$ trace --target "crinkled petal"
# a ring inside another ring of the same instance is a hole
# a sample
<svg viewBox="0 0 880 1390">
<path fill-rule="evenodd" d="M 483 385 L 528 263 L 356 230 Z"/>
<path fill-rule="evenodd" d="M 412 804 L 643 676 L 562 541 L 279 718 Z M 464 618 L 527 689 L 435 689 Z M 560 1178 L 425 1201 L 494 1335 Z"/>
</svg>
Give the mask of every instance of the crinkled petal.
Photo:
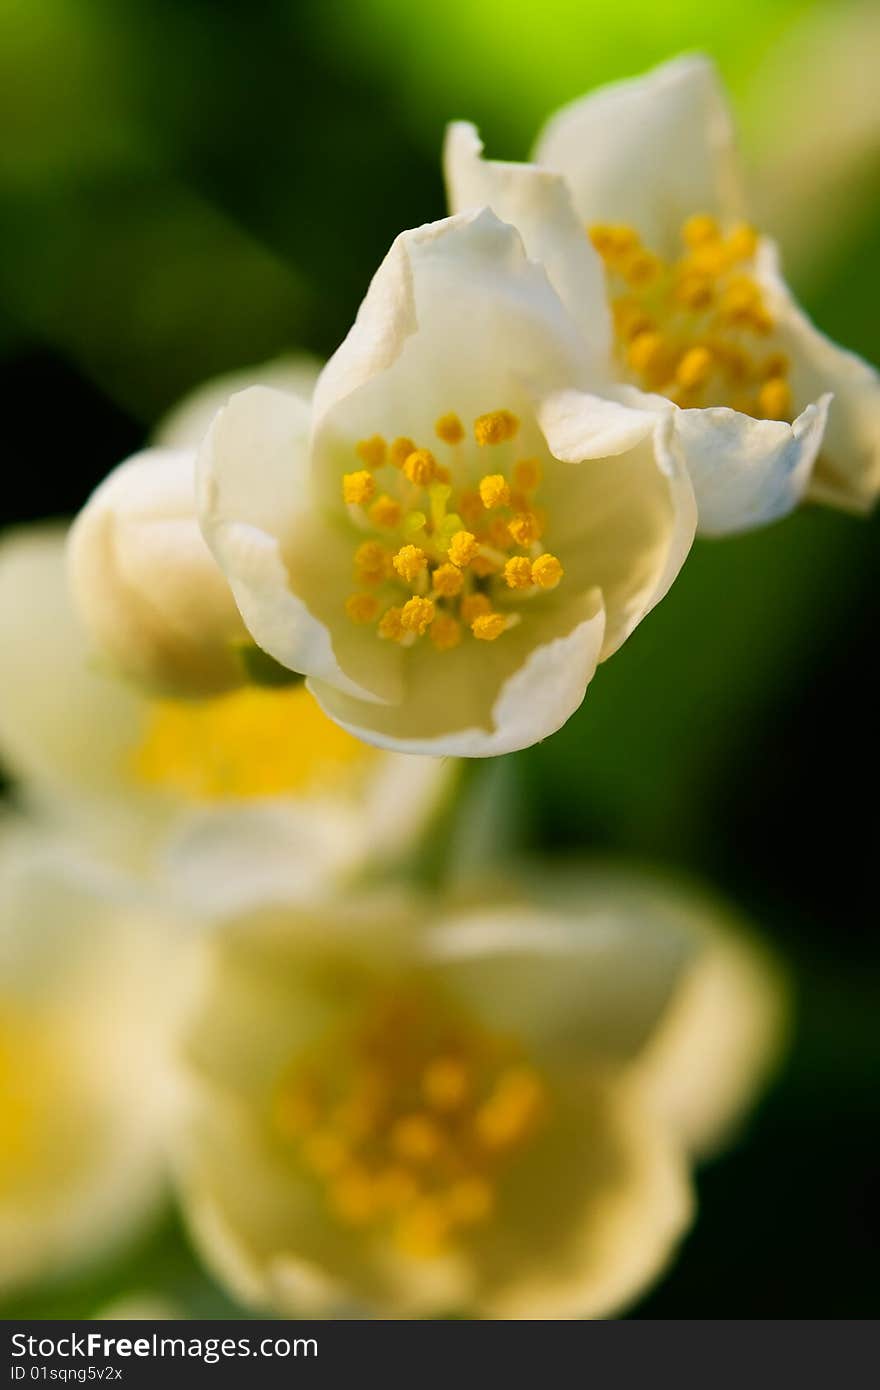
<svg viewBox="0 0 880 1390">
<path fill-rule="evenodd" d="M 677 233 L 683 221 L 693 214 L 740 215 L 742 210 L 741 180 L 730 113 L 713 63 L 701 55 L 688 55 L 668 62 L 644 76 L 605 86 L 565 107 L 552 118 L 539 137 L 535 151 L 536 162 L 566 176 L 579 215 L 586 224 L 622 222 L 634 226 L 653 249 L 667 255 L 677 247 Z"/>
<path fill-rule="evenodd" d="M 809 486 L 808 497 L 855 512 L 867 512 L 875 503 L 880 487 L 880 373 L 863 359 L 833 343 L 813 325 L 794 300 L 779 271 L 777 250 L 770 241 L 761 245 L 759 274 L 769 309 L 776 322 L 776 334 L 790 361 L 790 379 L 797 404 L 816 399 L 826 392 L 833 393 L 823 442 Z"/>
<path fill-rule="evenodd" d="M 513 224 L 522 236 L 528 255 L 543 264 L 552 284 L 585 336 L 597 371 L 604 373 L 611 345 L 611 326 L 607 303 L 603 268 L 585 233 L 583 222 L 575 210 L 569 188 L 563 176 L 531 164 L 484 160 L 483 145 L 473 124 L 457 121 L 448 128 L 444 149 L 444 167 L 451 211 L 488 206 L 504 221 Z"/>
</svg>

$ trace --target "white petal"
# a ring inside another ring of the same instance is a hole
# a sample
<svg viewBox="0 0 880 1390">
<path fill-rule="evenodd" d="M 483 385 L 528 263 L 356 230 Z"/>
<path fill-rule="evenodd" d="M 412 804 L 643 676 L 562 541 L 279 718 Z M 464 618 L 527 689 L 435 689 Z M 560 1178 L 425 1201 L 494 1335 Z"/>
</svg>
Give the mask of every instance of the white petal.
<svg viewBox="0 0 880 1390">
<path fill-rule="evenodd" d="M 4 654 L 0 698 L 0 758 L 10 773 L 54 794 L 105 794 L 119 789 L 130 753 L 142 732 L 147 704 L 137 690 L 96 670 L 87 643 L 72 610 L 67 586 L 64 527 L 45 525 L 9 532 L 0 543 L 0 646 Z"/>
<path fill-rule="evenodd" d="M 599 660 L 606 618 L 597 594 L 583 600 L 582 609 L 594 611 L 566 633 L 532 649 L 497 688 L 489 651 L 459 650 L 443 654 L 433 662 L 413 663 L 405 706 L 389 710 L 350 699 L 322 682 L 310 681 L 309 686 L 322 708 L 346 730 L 374 745 L 403 752 L 464 757 L 489 757 L 525 748 L 557 731 L 580 705 Z M 487 712 L 486 726 L 467 725 L 466 708 L 485 703 L 486 693 L 499 692 Z M 512 645 L 518 632 L 516 628 L 491 646 Z M 446 663 L 451 678 L 439 686 Z M 466 662 L 447 662 L 462 652 Z"/>
<path fill-rule="evenodd" d="M 678 410 L 675 415 L 677 433 L 693 484 L 699 513 L 699 532 L 704 535 L 718 536 L 750 530 L 788 515 L 802 500 L 810 483 L 814 465 L 822 443 L 831 396 L 825 395 L 805 407 L 792 424 L 781 421 L 757 419 L 725 407 Z"/>
<path fill-rule="evenodd" d="M 565 562 L 567 577 L 577 585 L 595 584 L 600 588 L 606 612 L 606 631 L 600 660 L 606 660 L 667 592 L 691 548 L 698 516 L 690 479 L 673 438 L 672 412 L 634 409 L 571 389 L 550 394 L 539 403 L 538 418 L 554 457 L 574 465 L 568 474 L 558 471 L 546 479 L 546 504 L 554 520 L 553 545 Z"/>
<path fill-rule="evenodd" d="M 375 698 L 345 675 L 335 658 L 329 633 L 291 588 L 286 549 L 299 524 L 307 524 L 311 497 L 308 472 L 309 409 L 298 397 L 261 387 L 254 387 L 236 394 L 215 418 L 199 452 L 198 479 L 199 512 L 205 538 L 227 578 L 247 627 L 257 644 L 290 670 L 313 673 L 364 699 Z"/>
<path fill-rule="evenodd" d="M 872 507 L 880 490 L 880 374 L 864 360 L 840 347 L 820 332 L 796 304 L 780 273 L 776 248 L 770 241 L 761 245 L 759 275 L 769 309 L 776 321 L 776 335 L 790 359 L 790 378 L 797 405 L 815 399 L 825 392 L 833 393 L 824 439 L 807 495 L 815 500 L 856 512 L 866 512 Z"/>
<path fill-rule="evenodd" d="M 310 400 L 322 363 L 305 352 L 280 357 L 259 365 L 223 374 L 197 388 L 164 416 L 152 433 L 153 446 L 170 449 L 195 448 L 199 446 L 216 414 L 233 394 L 253 385 L 260 385 L 294 394 L 306 401 Z"/>
<path fill-rule="evenodd" d="M 634 226 L 653 249 L 666 255 L 676 248 L 678 230 L 685 219 L 699 212 L 727 217 L 742 214 L 742 199 L 732 120 L 714 65 L 701 55 L 690 55 L 673 60 L 640 77 L 602 87 L 559 111 L 540 134 L 535 151 L 535 161 L 566 176 L 581 220 L 588 224 L 620 222 Z"/>
<path fill-rule="evenodd" d="M 602 264 L 589 241 L 583 222 L 575 210 L 565 178 L 536 165 L 484 160 L 482 143 L 473 124 L 457 121 L 448 128 L 444 148 L 444 167 L 451 212 L 488 205 L 504 221 L 513 224 L 522 235 L 528 256 L 544 265 L 551 282 L 584 335 L 597 369 L 604 372 L 611 345 L 611 329 Z"/>
</svg>

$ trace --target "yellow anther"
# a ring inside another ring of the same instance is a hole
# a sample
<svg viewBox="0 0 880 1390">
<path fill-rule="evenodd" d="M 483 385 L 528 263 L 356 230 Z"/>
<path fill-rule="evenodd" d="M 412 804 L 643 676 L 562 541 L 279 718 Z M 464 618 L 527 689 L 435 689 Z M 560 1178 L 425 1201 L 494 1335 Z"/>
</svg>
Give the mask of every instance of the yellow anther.
<svg viewBox="0 0 880 1390">
<path fill-rule="evenodd" d="M 347 614 L 352 621 L 359 624 L 371 624 L 378 615 L 380 606 L 379 601 L 373 594 L 363 593 L 354 593 L 347 598 L 345 606 Z"/>
<path fill-rule="evenodd" d="M 470 1094 L 470 1077 L 468 1067 L 458 1057 L 440 1057 L 433 1060 L 426 1068 L 422 1076 L 422 1088 L 426 1099 L 433 1108 L 442 1111 L 456 1110 Z"/>
<path fill-rule="evenodd" d="M 507 619 L 500 613 L 488 613 L 474 619 L 471 625 L 471 630 L 475 638 L 484 641 L 494 641 L 501 636 L 507 627 Z"/>
<path fill-rule="evenodd" d="M 435 605 L 430 599 L 415 597 L 404 604 L 400 612 L 400 622 L 405 631 L 414 632 L 419 636 L 423 635 L 433 621 L 435 614 Z"/>
<path fill-rule="evenodd" d="M 393 530 L 399 526 L 403 515 L 403 509 L 400 503 L 386 494 L 382 494 L 373 503 L 369 509 L 368 515 L 372 523 L 379 528 Z"/>
<path fill-rule="evenodd" d="M 563 567 L 557 557 L 546 552 L 532 563 L 531 571 L 533 583 L 545 590 L 554 589 L 560 582 L 564 573 Z"/>
<path fill-rule="evenodd" d="M 712 372 L 714 363 L 711 351 L 704 346 L 697 346 L 686 351 L 677 364 L 675 375 L 677 383 L 686 390 L 694 390 L 704 385 Z"/>
<path fill-rule="evenodd" d="M 508 505 L 510 500 L 510 489 L 507 481 L 502 474 L 485 475 L 479 482 L 479 492 L 484 508 L 491 509 Z"/>
<path fill-rule="evenodd" d="M 776 352 L 769 355 L 760 366 L 760 376 L 765 379 L 778 376 L 782 377 L 786 376 L 790 368 L 790 361 L 784 352 Z"/>
<path fill-rule="evenodd" d="M 451 598 L 456 596 L 461 592 L 464 582 L 464 578 L 460 569 L 451 563 L 446 563 L 439 566 L 432 575 L 434 592 L 442 597 Z"/>
<path fill-rule="evenodd" d="M 667 352 L 666 344 L 663 337 L 659 332 L 651 331 L 645 331 L 637 334 L 629 344 L 627 355 L 630 366 L 636 371 L 645 373 L 654 371 L 660 365 Z"/>
<path fill-rule="evenodd" d="M 494 1193 L 492 1187 L 483 1177 L 471 1177 L 459 1180 L 452 1185 L 448 1192 L 446 1200 L 446 1209 L 454 1225 L 466 1226 L 479 1224 L 487 1220 L 492 1214 L 494 1206 Z"/>
<path fill-rule="evenodd" d="M 765 418 L 783 420 L 790 416 L 792 407 L 792 395 L 790 386 L 784 378 L 777 376 L 765 380 L 758 393 L 758 403 L 760 412 Z"/>
<path fill-rule="evenodd" d="M 402 1252 L 411 1257 L 421 1259 L 431 1259 L 443 1253 L 450 1231 L 450 1219 L 437 1200 L 425 1199 L 416 1203 L 401 1218 L 394 1232 L 395 1243 Z"/>
<path fill-rule="evenodd" d="M 346 503 L 357 505 L 370 501 L 374 494 L 376 486 L 374 477 L 365 469 L 343 475 L 343 498 Z"/>
<path fill-rule="evenodd" d="M 389 451 L 389 460 L 394 467 L 402 468 L 406 460 L 418 448 L 413 440 L 408 437 L 396 437 L 391 444 Z"/>
<path fill-rule="evenodd" d="M 509 550 L 511 543 L 511 538 L 507 521 L 500 515 L 491 518 L 487 527 L 486 538 L 489 544 L 497 550 L 505 553 Z"/>
<path fill-rule="evenodd" d="M 468 489 L 459 494 L 458 511 L 462 519 L 470 526 L 475 526 L 482 521 L 485 512 L 478 490 Z"/>
<path fill-rule="evenodd" d="M 474 420 L 474 435 L 479 446 L 500 444 L 513 438 L 519 430 L 519 420 L 513 413 L 505 409 L 485 413 Z"/>
<path fill-rule="evenodd" d="M 639 248 L 626 257 L 621 263 L 619 269 L 628 284 L 635 286 L 643 286 L 651 283 L 659 277 L 662 269 L 662 264 L 658 256 L 644 248 Z"/>
<path fill-rule="evenodd" d="M 353 1167 L 340 1174 L 330 1187 L 329 1194 L 330 1203 L 336 1216 L 346 1224 L 357 1226 L 368 1224 L 373 1218 L 377 1209 L 377 1194 L 375 1186 L 368 1174 L 357 1168 Z"/>
<path fill-rule="evenodd" d="M 414 583 L 427 568 L 427 558 L 422 548 L 409 544 L 402 547 L 394 556 L 392 562 L 394 569 L 401 579 L 410 584 Z"/>
<path fill-rule="evenodd" d="M 485 578 L 497 574 L 502 567 L 500 561 L 490 554 L 479 553 L 471 563 L 470 569 L 475 576 L 479 578 Z"/>
<path fill-rule="evenodd" d="M 512 1069 L 501 1076 L 488 1100 L 478 1110 L 474 1121 L 477 1138 L 488 1149 L 504 1148 L 521 1141 L 532 1127 L 539 1114 L 544 1095 L 543 1088 L 537 1076 L 527 1067 Z"/>
<path fill-rule="evenodd" d="M 677 281 L 673 292 L 676 300 L 687 308 L 696 311 L 706 310 L 712 303 L 715 295 L 713 280 L 703 275 L 690 273 L 682 276 Z"/>
<path fill-rule="evenodd" d="M 638 233 L 629 225 L 596 224 L 588 228 L 588 235 L 594 247 L 603 258 L 610 261 L 632 252 L 640 243 Z"/>
<path fill-rule="evenodd" d="M 681 231 L 682 239 L 687 246 L 694 248 L 702 246 L 709 242 L 715 241 L 720 235 L 720 229 L 717 221 L 713 216 L 705 214 L 697 214 L 687 219 L 683 225 Z"/>
<path fill-rule="evenodd" d="M 732 257 L 736 260 L 750 259 L 754 256 L 758 246 L 759 239 L 757 231 L 750 223 L 740 223 L 732 229 L 727 239 L 727 248 Z"/>
<path fill-rule="evenodd" d="M 504 572 L 505 581 L 510 589 L 524 589 L 532 586 L 532 563 L 524 556 L 514 556 L 506 562 Z"/>
<path fill-rule="evenodd" d="M 348 1159 L 348 1148 L 339 1136 L 329 1130 L 318 1130 L 306 1136 L 302 1146 L 302 1156 L 307 1166 L 319 1176 L 329 1177 L 340 1171 L 345 1165 Z"/>
<path fill-rule="evenodd" d="M 416 449 L 408 455 L 403 464 L 403 472 L 410 481 L 421 487 L 427 487 L 435 477 L 436 469 L 436 461 L 432 453 L 426 449 Z"/>
<path fill-rule="evenodd" d="M 387 454 L 387 444 L 383 437 L 377 434 L 358 442 L 355 447 L 355 452 L 358 458 L 369 468 L 375 469 L 381 467 L 385 462 Z"/>
<path fill-rule="evenodd" d="M 390 1141 L 392 1149 L 400 1158 L 412 1163 L 427 1163 L 435 1157 L 441 1147 L 441 1135 L 434 1121 L 426 1115 L 415 1113 L 403 1117 L 396 1121 L 391 1130 Z"/>
<path fill-rule="evenodd" d="M 412 1172 L 402 1166 L 392 1165 L 376 1174 L 374 1181 L 377 1200 L 387 1210 L 395 1211 L 407 1206 L 418 1194 L 418 1183 Z"/>
<path fill-rule="evenodd" d="M 462 423 L 457 414 L 453 412 L 448 412 L 439 417 L 435 423 L 435 432 L 438 438 L 450 445 L 458 444 L 464 437 L 465 432 Z"/>
<path fill-rule="evenodd" d="M 429 629 L 430 638 L 437 651 L 445 651 L 453 649 L 460 644 L 462 635 L 461 623 L 447 613 L 437 613 Z"/>
<path fill-rule="evenodd" d="M 726 321 L 733 324 L 747 324 L 756 312 L 760 312 L 761 304 L 760 292 L 756 284 L 746 277 L 738 277 L 729 283 L 722 294 L 719 309 Z"/>
<path fill-rule="evenodd" d="M 452 476 L 451 470 L 443 464 L 435 463 L 434 475 L 435 481 L 445 484 L 450 484 Z"/>
<path fill-rule="evenodd" d="M 402 608 L 395 606 L 386 610 L 378 625 L 378 635 L 385 640 L 400 641 L 405 634 L 405 630 L 402 621 Z"/>
<path fill-rule="evenodd" d="M 368 541 L 361 544 L 355 552 L 354 561 L 355 573 L 358 580 L 363 583 L 378 584 L 388 577 L 390 570 L 390 557 L 388 551 L 377 541 Z"/>
<path fill-rule="evenodd" d="M 627 296 L 623 296 L 613 302 L 612 310 L 616 332 L 623 340 L 630 340 L 640 333 L 656 329 L 656 324 L 653 318 L 636 299 Z"/>
<path fill-rule="evenodd" d="M 462 621 L 470 627 L 478 617 L 490 614 L 492 610 L 490 599 L 483 593 L 474 593 L 463 598 L 460 605 L 460 610 Z"/>
<path fill-rule="evenodd" d="M 541 481 L 542 473 L 541 464 L 537 458 L 527 458 L 519 461 L 515 464 L 513 472 L 513 480 L 516 488 L 527 493 L 535 490 Z"/>
<path fill-rule="evenodd" d="M 541 536 L 541 528 L 537 516 L 531 512 L 526 512 L 515 515 L 508 524 L 508 531 L 516 544 L 525 547 L 531 544 Z"/>
<path fill-rule="evenodd" d="M 463 530 L 455 533 L 451 538 L 448 550 L 448 557 L 451 563 L 461 568 L 467 566 L 477 554 L 479 549 L 479 543 L 471 532 Z"/>
</svg>

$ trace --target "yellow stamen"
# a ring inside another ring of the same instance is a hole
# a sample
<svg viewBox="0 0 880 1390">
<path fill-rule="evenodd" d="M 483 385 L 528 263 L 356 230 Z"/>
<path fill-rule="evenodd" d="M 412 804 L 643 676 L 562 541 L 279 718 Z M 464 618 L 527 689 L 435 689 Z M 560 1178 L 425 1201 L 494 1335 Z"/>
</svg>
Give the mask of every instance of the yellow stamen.
<svg viewBox="0 0 880 1390">
<path fill-rule="evenodd" d="M 541 481 L 542 473 L 540 462 L 535 457 L 519 460 L 514 466 L 513 475 L 514 484 L 517 489 L 527 493 L 535 490 Z"/>
<path fill-rule="evenodd" d="M 761 413 L 765 418 L 783 420 L 790 416 L 792 405 L 792 396 L 791 389 L 787 381 L 778 376 L 769 378 L 761 387 L 758 394 L 758 404 Z"/>
<path fill-rule="evenodd" d="M 370 501 L 375 492 L 376 485 L 373 476 L 365 469 L 343 475 L 343 498 L 346 503 L 352 505 L 358 505 Z"/>
<path fill-rule="evenodd" d="M 750 259 L 754 256 L 758 246 L 759 238 L 756 229 L 748 223 L 743 223 L 733 227 L 726 242 L 730 253 L 736 260 Z"/>
<path fill-rule="evenodd" d="M 479 416 L 474 420 L 474 432 L 477 443 L 481 446 L 500 444 L 513 438 L 519 430 L 519 420 L 513 413 L 506 409 L 502 409 Z"/>
<path fill-rule="evenodd" d="M 595 249 L 604 259 L 615 259 L 632 252 L 639 244 L 638 233 L 629 225 L 597 224 L 588 228 L 588 234 Z"/>
<path fill-rule="evenodd" d="M 395 571 L 406 583 L 413 584 L 427 568 L 427 559 L 424 551 L 415 545 L 409 544 L 402 547 L 394 556 L 392 562 Z"/>
<path fill-rule="evenodd" d="M 462 599 L 460 609 L 462 621 L 470 627 L 478 617 L 490 614 L 492 610 L 490 601 L 486 595 L 481 593 L 474 593 Z"/>
<path fill-rule="evenodd" d="M 392 1149 L 401 1158 L 413 1163 L 426 1163 L 435 1157 L 440 1146 L 440 1134 L 436 1126 L 429 1116 L 416 1113 L 401 1118 L 395 1123 L 390 1136 Z"/>
<path fill-rule="evenodd" d="M 463 530 L 455 533 L 451 538 L 448 551 L 448 557 L 451 563 L 461 568 L 466 567 L 478 553 L 479 544 L 474 535 L 467 531 Z"/>
<path fill-rule="evenodd" d="M 347 598 L 345 606 L 348 617 L 357 624 L 371 624 L 378 615 L 380 606 L 379 601 L 374 595 L 366 593 L 354 593 Z"/>
<path fill-rule="evenodd" d="M 531 544 L 541 536 L 541 530 L 537 516 L 533 513 L 528 512 L 515 515 L 508 524 L 508 531 L 515 542 L 519 545 L 525 547 Z"/>
<path fill-rule="evenodd" d="M 704 245 L 717 239 L 721 235 L 717 219 L 710 215 L 704 214 L 697 214 L 687 219 L 682 228 L 682 239 L 687 246 L 694 248 Z"/>
<path fill-rule="evenodd" d="M 478 1140 L 488 1149 L 504 1148 L 521 1140 L 537 1119 L 544 1095 L 543 1088 L 536 1074 L 528 1068 L 514 1068 L 500 1077 L 491 1096 L 478 1111 L 475 1118 L 475 1129 Z"/>
<path fill-rule="evenodd" d="M 713 367 L 713 357 L 709 349 L 704 346 L 697 346 L 688 350 L 679 361 L 675 373 L 677 382 L 686 390 L 694 390 L 705 384 L 711 374 Z"/>
<path fill-rule="evenodd" d="M 480 495 L 484 508 L 490 509 L 509 505 L 510 499 L 510 490 L 506 479 L 500 474 L 484 476 L 480 481 L 479 486 Z"/>
<path fill-rule="evenodd" d="M 402 1252 L 416 1259 L 430 1259 L 442 1253 L 450 1230 L 450 1220 L 438 1202 L 425 1198 L 413 1206 L 401 1219 L 395 1233 L 395 1243 Z"/>
<path fill-rule="evenodd" d="M 355 552 L 354 561 L 355 573 L 359 583 L 378 584 L 388 577 L 390 570 L 390 557 L 388 551 L 379 543 L 375 541 L 368 541 L 362 543 Z"/>
<path fill-rule="evenodd" d="M 439 596 L 450 598 L 457 596 L 463 588 L 464 578 L 460 569 L 451 563 L 446 563 L 439 566 L 433 573 L 433 589 Z"/>
<path fill-rule="evenodd" d="M 392 465 L 398 468 L 402 468 L 407 458 L 415 451 L 417 447 L 413 440 L 408 437 L 398 437 L 393 440 L 389 450 L 389 460 Z"/>
<path fill-rule="evenodd" d="M 385 640 L 400 641 L 405 634 L 402 618 L 402 608 L 395 606 L 386 610 L 378 625 L 378 635 Z"/>
<path fill-rule="evenodd" d="M 532 564 L 532 581 L 542 589 L 547 590 L 555 588 L 562 579 L 564 572 L 563 568 L 557 557 L 549 553 L 545 553 L 537 558 Z"/>
<path fill-rule="evenodd" d="M 430 627 L 429 634 L 434 647 L 439 651 L 445 651 L 453 649 L 460 644 L 462 635 L 461 624 L 454 618 L 448 614 L 440 612 L 436 614 Z"/>
<path fill-rule="evenodd" d="M 387 451 L 387 445 L 385 439 L 377 434 L 356 443 L 355 452 L 357 456 L 368 468 L 375 469 L 381 467 L 385 462 Z"/>
<path fill-rule="evenodd" d="M 429 599 L 418 597 L 414 597 L 404 604 L 400 612 L 400 621 L 404 630 L 414 632 L 420 636 L 424 634 L 434 619 L 435 613 L 434 603 Z"/>
<path fill-rule="evenodd" d="M 368 515 L 372 523 L 381 529 L 395 530 L 400 524 L 403 513 L 403 509 L 400 503 L 386 494 L 381 494 L 369 509 Z"/>
<path fill-rule="evenodd" d="M 484 641 L 494 641 L 501 636 L 507 627 L 507 620 L 501 613 L 489 613 L 475 618 L 471 625 L 471 630 L 475 638 Z"/>
<path fill-rule="evenodd" d="M 422 1087 L 426 1098 L 431 1106 L 441 1111 L 451 1111 L 462 1105 L 470 1091 L 470 1079 L 467 1067 L 458 1057 L 438 1057 L 429 1064 L 422 1076 Z"/>
<path fill-rule="evenodd" d="M 436 475 L 436 461 L 432 453 L 426 449 L 417 449 L 408 455 L 403 464 L 403 470 L 406 477 L 412 482 L 421 487 L 427 487 Z"/>
<path fill-rule="evenodd" d="M 375 1216 L 378 1204 L 376 1188 L 369 1176 L 360 1169 L 353 1167 L 341 1174 L 329 1189 L 330 1204 L 336 1216 L 346 1224 L 354 1226 L 368 1225 Z"/>
<path fill-rule="evenodd" d="M 507 585 L 512 589 L 522 589 L 532 587 L 532 566 L 530 561 L 525 557 L 514 556 L 505 563 L 504 575 Z"/>
<path fill-rule="evenodd" d="M 459 443 L 463 440 L 465 432 L 461 421 L 455 412 L 448 412 L 438 418 L 435 424 L 435 432 L 438 438 L 447 444 L 454 445 Z"/>
</svg>

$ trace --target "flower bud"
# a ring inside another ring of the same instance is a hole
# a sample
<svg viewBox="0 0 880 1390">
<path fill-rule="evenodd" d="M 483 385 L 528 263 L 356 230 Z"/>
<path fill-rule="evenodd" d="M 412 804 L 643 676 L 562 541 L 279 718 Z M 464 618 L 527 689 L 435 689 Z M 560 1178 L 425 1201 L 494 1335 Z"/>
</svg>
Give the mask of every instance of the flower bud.
<svg viewBox="0 0 880 1390">
<path fill-rule="evenodd" d="M 123 674 L 152 689 L 178 695 L 206 695 L 234 687 L 245 680 L 237 645 L 248 638 L 227 582 L 203 540 L 195 514 L 194 450 L 148 449 L 117 467 L 97 489 L 75 520 L 69 538 L 69 575 L 74 602 L 93 645 Z"/>
</svg>

